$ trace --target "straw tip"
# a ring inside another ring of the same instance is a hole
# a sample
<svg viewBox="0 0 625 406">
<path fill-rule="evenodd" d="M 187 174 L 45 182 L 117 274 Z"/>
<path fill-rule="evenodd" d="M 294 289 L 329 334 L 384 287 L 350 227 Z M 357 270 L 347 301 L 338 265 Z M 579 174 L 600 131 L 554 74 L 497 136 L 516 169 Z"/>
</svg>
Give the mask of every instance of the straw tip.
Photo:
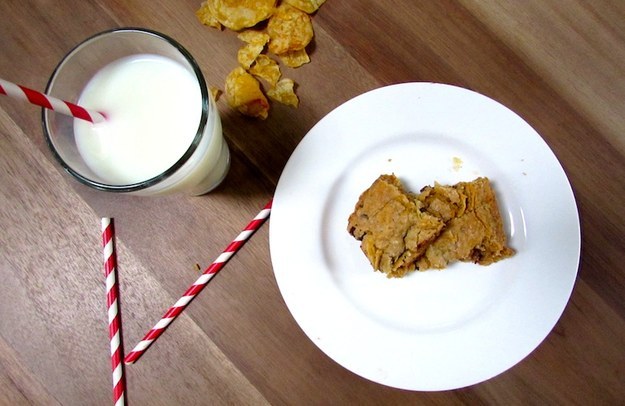
<svg viewBox="0 0 625 406">
<path fill-rule="evenodd" d="M 130 365 L 134 364 L 137 360 L 142 354 L 142 352 L 132 351 L 124 357 L 124 364 L 126 365 Z"/>
<path fill-rule="evenodd" d="M 109 118 L 107 114 L 101 111 L 96 111 L 98 112 L 92 112 L 91 117 L 92 123 L 95 124 L 106 122 Z"/>
</svg>

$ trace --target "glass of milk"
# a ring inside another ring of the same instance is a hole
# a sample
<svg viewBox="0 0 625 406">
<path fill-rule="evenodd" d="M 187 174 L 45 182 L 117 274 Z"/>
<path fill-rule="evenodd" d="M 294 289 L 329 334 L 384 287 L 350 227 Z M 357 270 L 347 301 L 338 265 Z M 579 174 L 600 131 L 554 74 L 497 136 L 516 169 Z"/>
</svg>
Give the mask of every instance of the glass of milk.
<svg viewBox="0 0 625 406">
<path fill-rule="evenodd" d="M 59 114 L 47 109 L 43 110 L 43 127 L 49 146 L 64 169 L 81 182 L 99 190 L 146 195 L 181 193 L 199 195 L 209 192 L 221 183 L 228 171 L 230 163 L 229 149 L 223 137 L 220 118 L 214 101 L 208 90 L 200 69 L 194 59 L 179 43 L 163 34 L 140 28 L 122 28 L 97 34 L 76 46 L 59 64 L 50 78 L 45 93 L 103 113 L 107 118 L 104 122 L 95 124 Z"/>
</svg>

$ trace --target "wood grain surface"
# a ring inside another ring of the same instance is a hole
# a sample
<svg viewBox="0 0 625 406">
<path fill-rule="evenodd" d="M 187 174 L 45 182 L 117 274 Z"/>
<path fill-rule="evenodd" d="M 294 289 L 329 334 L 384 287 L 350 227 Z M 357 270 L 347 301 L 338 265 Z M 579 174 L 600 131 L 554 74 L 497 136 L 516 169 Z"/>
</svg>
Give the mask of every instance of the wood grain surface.
<svg viewBox="0 0 625 406">
<path fill-rule="evenodd" d="M 128 352 L 198 275 L 194 265 L 207 266 L 271 197 L 288 157 L 309 129 L 332 109 L 360 93 L 388 84 L 416 81 L 448 83 L 471 89 L 496 99 L 519 114 L 539 132 L 561 162 L 573 187 L 580 215 L 583 241 L 579 273 L 571 299 L 556 327 L 535 351 L 513 368 L 488 381 L 467 388 L 442 392 L 416 392 L 393 389 L 361 378 L 329 359 L 304 335 L 288 311 L 275 281 L 269 254 L 268 224 L 262 228 L 135 365 L 126 367 L 128 403 L 137 405 L 220 404 L 328 405 L 339 404 L 624 404 L 625 396 L 625 135 L 625 2 L 616 0 L 436 1 L 328 0 L 313 17 L 315 35 L 310 64 L 285 74 L 297 81 L 301 106 L 296 109 L 275 105 L 266 121 L 251 120 L 231 111 L 223 98 L 218 103 L 233 163 L 225 182 L 216 191 L 201 197 L 176 196 L 145 198 L 99 192 L 77 183 L 59 168 L 43 139 L 39 108 L 0 97 L 0 404 L 82 405 L 111 403 L 111 378 L 99 226 L 101 216 L 115 217 L 124 345 Z M 43 89 L 52 70 L 67 51 L 87 36 L 119 26 L 140 26 L 172 35 L 195 56 L 208 82 L 222 88 L 226 74 L 237 65 L 236 52 L 241 43 L 232 31 L 220 31 L 201 25 L 194 16 L 200 0 L 105 0 L 87 1 L 3 0 L 0 4 L 0 77 L 36 89 Z"/>
</svg>

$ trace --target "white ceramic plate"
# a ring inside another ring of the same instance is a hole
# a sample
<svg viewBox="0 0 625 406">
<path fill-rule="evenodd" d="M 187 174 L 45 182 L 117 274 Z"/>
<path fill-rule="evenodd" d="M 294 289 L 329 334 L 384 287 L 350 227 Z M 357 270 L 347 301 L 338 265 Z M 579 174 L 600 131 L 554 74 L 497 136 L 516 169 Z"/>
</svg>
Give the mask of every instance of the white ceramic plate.
<svg viewBox="0 0 625 406">
<path fill-rule="evenodd" d="M 291 156 L 277 185 L 270 223 L 271 256 L 279 289 L 292 315 L 309 338 L 334 361 L 362 377 L 396 388 L 428 391 L 454 389 L 482 382 L 514 366 L 539 345 L 558 321 L 570 297 L 578 269 L 580 249 L 579 219 L 572 190 L 560 163 L 543 140 L 523 119 L 501 104 L 475 92 L 453 86 L 428 83 L 410 83 L 384 87 L 361 95 L 336 108 L 311 129 Z M 510 244 L 518 253 L 513 257 L 487 267 L 458 262 L 443 271 L 415 272 L 401 279 L 387 279 L 383 274 L 373 271 L 355 239 L 346 232 L 347 220 L 359 196 L 381 173 L 395 173 L 413 192 L 428 184 L 465 182 L 479 176 L 489 176 L 497 194 Z"/>
</svg>

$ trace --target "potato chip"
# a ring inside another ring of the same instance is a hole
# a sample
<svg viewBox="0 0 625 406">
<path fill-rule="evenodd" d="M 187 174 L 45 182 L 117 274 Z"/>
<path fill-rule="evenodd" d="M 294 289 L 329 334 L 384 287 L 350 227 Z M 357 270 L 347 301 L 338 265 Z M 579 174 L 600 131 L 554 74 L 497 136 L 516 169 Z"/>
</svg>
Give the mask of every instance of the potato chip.
<svg viewBox="0 0 625 406">
<path fill-rule="evenodd" d="M 269 35 L 266 32 L 250 29 L 240 32 L 236 37 L 247 43 L 251 44 L 255 44 L 264 45 L 268 43 L 270 39 Z"/>
<path fill-rule="evenodd" d="M 276 0 L 207 0 L 212 11 L 218 21 L 225 26 L 235 31 L 238 31 L 245 28 L 251 27 L 271 16 L 276 4 Z"/>
<path fill-rule="evenodd" d="M 310 58 L 305 49 L 300 50 L 292 51 L 281 54 L 278 55 L 283 64 L 289 67 L 293 68 L 297 68 L 305 64 L 310 62 Z"/>
<path fill-rule="evenodd" d="M 276 85 L 281 75 L 280 67 L 276 61 L 266 55 L 262 54 L 257 57 L 254 63 L 249 70 L 251 74 L 262 79 L 266 80 L 272 87 Z"/>
<path fill-rule="evenodd" d="M 213 86 L 209 86 L 209 91 L 214 101 L 218 101 L 220 96 L 221 96 L 222 91 L 218 88 Z"/>
<path fill-rule="evenodd" d="M 247 44 L 238 50 L 237 57 L 238 62 L 245 68 L 249 69 L 254 62 L 258 55 L 260 55 L 270 38 L 268 34 L 264 32 L 256 30 L 244 30 L 236 36 L 241 40 L 247 43 Z"/>
<path fill-rule="evenodd" d="M 309 14 L 313 14 L 326 0 L 283 0 L 285 3 L 297 8 Z"/>
<path fill-rule="evenodd" d="M 258 44 L 248 43 L 239 49 L 237 53 L 237 59 L 241 66 L 248 70 L 252 64 L 261 53 L 264 49 L 264 45 Z"/>
<path fill-rule="evenodd" d="M 210 0 L 202 3 L 199 9 L 195 13 L 198 19 L 202 24 L 216 28 L 220 30 L 222 29 L 222 25 L 217 19 L 211 7 L 212 2 Z"/>
<path fill-rule="evenodd" d="M 309 15 L 298 9 L 287 4 L 281 4 L 275 11 L 269 20 L 267 27 L 267 32 L 271 38 L 268 46 L 270 51 L 276 55 L 291 51 L 303 49 L 309 44 L 314 35 L 312 23 Z"/>
<path fill-rule="evenodd" d="M 295 84 L 293 80 L 286 78 L 284 78 L 277 82 L 276 86 L 268 90 L 267 94 L 271 99 L 286 105 L 289 105 L 297 108 L 299 104 L 299 100 L 297 96 L 294 91 L 294 86 Z"/>
<path fill-rule="evenodd" d="M 260 87 L 260 82 L 250 74 L 242 67 L 237 67 L 226 76 L 225 91 L 227 100 L 230 106 L 244 115 L 263 119 L 267 119 L 269 108 L 269 103 L 262 91 Z"/>
</svg>

